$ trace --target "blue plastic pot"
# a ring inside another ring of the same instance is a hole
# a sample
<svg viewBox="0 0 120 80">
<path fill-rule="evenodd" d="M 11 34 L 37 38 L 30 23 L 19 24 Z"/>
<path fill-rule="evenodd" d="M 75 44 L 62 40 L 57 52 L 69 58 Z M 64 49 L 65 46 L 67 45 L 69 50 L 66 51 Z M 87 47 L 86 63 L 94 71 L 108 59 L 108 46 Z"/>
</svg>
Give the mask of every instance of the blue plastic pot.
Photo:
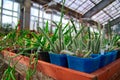
<svg viewBox="0 0 120 80">
<path fill-rule="evenodd" d="M 101 59 L 100 68 L 101 68 L 107 65 L 116 60 L 117 55 L 117 51 L 114 50 L 114 51 L 107 52 L 103 55 L 101 55 Z"/>
<path fill-rule="evenodd" d="M 118 51 L 116 50 L 114 50 L 109 53 L 111 53 L 111 57 L 110 62 L 112 62 L 116 60 Z"/>
<path fill-rule="evenodd" d="M 69 68 L 72 69 L 79 71 L 85 72 L 88 73 L 94 72 L 95 70 L 99 69 L 100 61 L 101 56 L 99 55 L 95 55 L 90 57 L 92 58 L 82 58 L 74 56 L 67 55 L 68 65 Z"/>
<path fill-rule="evenodd" d="M 68 66 L 67 60 L 67 56 L 64 54 L 59 54 L 51 53 L 49 54 L 50 56 L 50 61 L 51 63 L 59 66 L 66 67 Z"/>
</svg>

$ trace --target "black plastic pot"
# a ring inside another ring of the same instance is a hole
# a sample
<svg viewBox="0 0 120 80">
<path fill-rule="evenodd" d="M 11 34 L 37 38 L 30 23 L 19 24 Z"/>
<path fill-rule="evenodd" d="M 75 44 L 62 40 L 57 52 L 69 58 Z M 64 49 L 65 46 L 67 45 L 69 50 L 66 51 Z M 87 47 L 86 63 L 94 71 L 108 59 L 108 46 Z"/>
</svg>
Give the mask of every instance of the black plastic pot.
<svg viewBox="0 0 120 80">
<path fill-rule="evenodd" d="M 12 52 L 17 54 L 18 52 L 19 54 L 19 49 L 13 49 Z"/>
<path fill-rule="evenodd" d="M 39 55 L 38 54 L 38 59 L 43 61 L 51 63 L 50 62 L 50 57 L 48 52 L 42 51 L 38 53 Z"/>
<path fill-rule="evenodd" d="M 118 50 L 117 54 L 117 58 L 115 59 L 119 59 L 120 57 L 120 50 Z"/>
<path fill-rule="evenodd" d="M 25 50 L 23 53 L 25 54 L 21 54 L 28 57 L 30 57 L 30 54 L 32 54 L 38 50 L 34 49 L 32 50 Z"/>
</svg>

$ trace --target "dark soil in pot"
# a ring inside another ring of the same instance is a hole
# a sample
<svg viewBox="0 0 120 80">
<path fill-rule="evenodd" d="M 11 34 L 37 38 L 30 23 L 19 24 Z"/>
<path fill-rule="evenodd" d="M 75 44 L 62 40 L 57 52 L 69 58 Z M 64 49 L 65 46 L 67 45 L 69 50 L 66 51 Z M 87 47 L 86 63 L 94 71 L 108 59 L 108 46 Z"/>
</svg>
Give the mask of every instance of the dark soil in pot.
<svg viewBox="0 0 120 80">
<path fill-rule="evenodd" d="M 117 54 L 117 58 L 115 59 L 119 59 L 120 57 L 120 50 L 118 50 Z"/>
<path fill-rule="evenodd" d="M 49 53 L 44 51 L 40 51 L 38 54 L 38 59 L 43 61 L 51 63 L 50 62 L 50 58 Z"/>
<path fill-rule="evenodd" d="M 32 50 L 28 50 L 24 51 L 22 55 L 29 57 L 30 57 L 30 54 L 32 54 Z"/>
</svg>

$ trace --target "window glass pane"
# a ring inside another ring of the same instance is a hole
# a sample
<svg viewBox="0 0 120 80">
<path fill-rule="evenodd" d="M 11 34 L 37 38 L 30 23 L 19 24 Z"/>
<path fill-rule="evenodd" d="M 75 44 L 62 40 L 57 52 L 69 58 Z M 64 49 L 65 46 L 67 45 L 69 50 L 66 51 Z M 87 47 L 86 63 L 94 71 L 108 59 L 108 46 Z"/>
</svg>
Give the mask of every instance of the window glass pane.
<svg viewBox="0 0 120 80">
<path fill-rule="evenodd" d="M 31 10 L 31 15 L 36 16 L 38 16 L 38 9 L 32 7 Z"/>
<path fill-rule="evenodd" d="M 76 27 L 79 31 L 79 25 L 80 25 L 77 21 L 76 23 Z"/>
<path fill-rule="evenodd" d="M 63 17 L 62 23 L 67 24 L 68 22 L 68 20 L 64 18 Z"/>
<path fill-rule="evenodd" d="M 31 16 L 31 20 L 36 21 L 38 20 L 38 17 Z"/>
<path fill-rule="evenodd" d="M 18 23 L 18 19 L 17 18 L 13 18 L 12 24 L 11 22 L 13 28 L 15 28 L 15 27 Z"/>
<path fill-rule="evenodd" d="M 75 9 L 80 5 L 78 5 L 75 3 L 74 3 L 69 7 Z"/>
<path fill-rule="evenodd" d="M 43 19 L 39 18 L 39 22 L 42 22 L 42 20 Z"/>
<path fill-rule="evenodd" d="M 85 0 L 76 0 L 75 3 L 79 5 L 81 5 L 85 3 L 87 1 Z"/>
<path fill-rule="evenodd" d="M 56 21 L 60 21 L 60 16 L 56 15 L 53 15 L 53 20 Z"/>
<path fill-rule="evenodd" d="M 37 28 L 37 22 L 35 21 L 31 21 L 31 23 L 30 27 L 31 25 L 30 29 L 32 30 L 36 30 Z"/>
<path fill-rule="evenodd" d="M 74 0 L 66 0 L 65 5 L 66 6 L 68 6 L 73 3 Z"/>
<path fill-rule="evenodd" d="M 10 23 L 11 25 L 12 21 L 12 17 L 11 17 L 4 15 L 3 16 L 2 22 L 5 23 Z"/>
<path fill-rule="evenodd" d="M 91 0 L 97 4 L 103 0 Z"/>
<path fill-rule="evenodd" d="M 43 11 L 41 10 L 40 9 L 40 13 L 39 17 L 43 17 L 42 16 Z"/>
<path fill-rule="evenodd" d="M 15 13 L 14 11 L 13 16 L 18 17 L 18 13 Z"/>
<path fill-rule="evenodd" d="M 55 32 L 56 28 L 55 26 L 52 26 L 52 31 Z"/>
<path fill-rule="evenodd" d="M 104 9 L 110 16 L 114 19 L 120 16 L 120 4 L 117 4 L 120 2 L 117 1 L 115 1 L 112 3 Z"/>
<path fill-rule="evenodd" d="M 33 21 L 31 21 L 30 24 L 30 30 L 33 30 Z"/>
<path fill-rule="evenodd" d="M 46 13 L 45 11 L 44 14 L 44 18 L 47 19 L 51 19 L 51 15 Z"/>
<path fill-rule="evenodd" d="M 7 10 L 3 10 L 3 14 L 10 15 L 12 15 L 12 12 Z"/>
<path fill-rule="evenodd" d="M 0 0 L 0 6 L 1 8 L 2 1 L 3 0 Z"/>
<path fill-rule="evenodd" d="M 42 22 L 40 22 L 39 25 L 39 27 L 44 28 L 42 26 Z"/>
<path fill-rule="evenodd" d="M 58 3 L 62 1 L 63 0 L 55 0 L 55 2 L 59 2 Z"/>
<path fill-rule="evenodd" d="M 18 22 L 18 19 L 17 18 L 13 18 L 13 22 L 16 26 Z"/>
<path fill-rule="evenodd" d="M 19 4 L 15 2 L 14 3 L 14 9 L 12 10 L 16 11 L 19 11 Z"/>
<path fill-rule="evenodd" d="M 33 6 L 38 7 L 39 7 L 39 4 L 33 3 Z"/>
<path fill-rule="evenodd" d="M 8 0 L 4 0 L 3 3 L 3 8 L 7 9 L 12 10 L 12 8 L 13 2 Z"/>
</svg>

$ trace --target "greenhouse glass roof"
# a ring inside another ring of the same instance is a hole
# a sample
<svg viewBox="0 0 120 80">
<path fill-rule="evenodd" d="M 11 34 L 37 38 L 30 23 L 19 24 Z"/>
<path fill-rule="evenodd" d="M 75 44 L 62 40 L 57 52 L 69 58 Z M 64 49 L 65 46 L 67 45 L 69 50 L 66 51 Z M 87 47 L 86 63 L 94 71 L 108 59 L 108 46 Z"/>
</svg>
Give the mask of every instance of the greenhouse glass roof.
<svg viewBox="0 0 120 80">
<path fill-rule="evenodd" d="M 102 24 L 106 24 L 107 22 L 117 18 L 120 17 L 120 0 L 114 0 L 113 2 L 104 8 L 99 11 L 94 15 L 90 17 L 92 19 L 96 21 L 101 23 Z M 106 1 L 104 0 L 66 0 L 65 5 L 67 7 L 73 10 L 74 10 L 79 13 L 83 15 L 90 11 L 92 8 L 96 7 L 96 5 L 97 5 L 102 1 Z M 53 0 L 56 2 L 62 4 L 61 1 L 63 0 Z"/>
</svg>

